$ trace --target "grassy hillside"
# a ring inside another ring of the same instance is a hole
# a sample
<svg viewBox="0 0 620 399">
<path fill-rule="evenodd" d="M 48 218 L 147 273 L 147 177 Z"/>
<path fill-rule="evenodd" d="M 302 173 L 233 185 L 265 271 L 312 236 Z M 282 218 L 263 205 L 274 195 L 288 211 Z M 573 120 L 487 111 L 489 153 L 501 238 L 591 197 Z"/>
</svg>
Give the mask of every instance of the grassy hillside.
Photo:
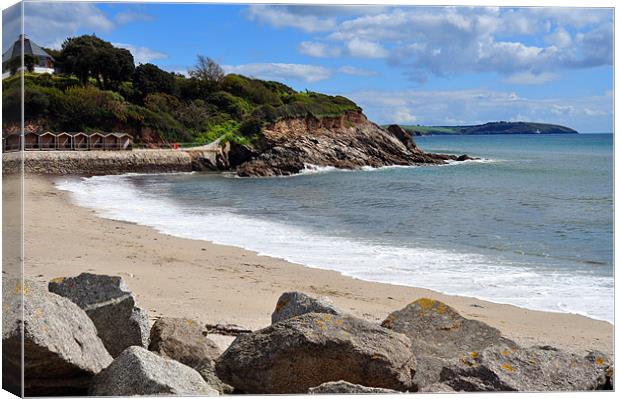
<svg viewBox="0 0 620 399">
<path fill-rule="evenodd" d="M 222 136 L 227 140 L 248 143 L 258 137 L 264 125 L 282 118 L 313 116 L 317 118 L 341 115 L 349 111 L 361 110 L 353 101 L 340 96 L 331 96 L 308 91 L 298 92 L 282 83 L 255 79 L 235 74 L 226 74 L 213 60 L 199 56 L 199 61 L 189 77 L 164 71 L 152 64 L 134 65 L 132 55 L 94 36 L 86 35 L 66 40 L 57 56 L 57 75 L 24 73 L 24 89 L 25 121 L 38 129 L 56 131 L 123 131 L 133 134 L 136 140 L 150 143 L 173 142 L 203 144 Z M 15 75 L 3 81 L 3 129 L 9 132 L 19 126 L 22 100 L 20 75 Z M 103 70 L 100 64 L 84 65 L 89 59 L 99 59 L 91 54 L 93 51 L 112 60 L 121 59 L 115 64 L 111 62 Z M 109 54 L 121 54 L 115 58 Z"/>
<path fill-rule="evenodd" d="M 481 135 L 504 134 L 577 134 L 578 132 L 573 129 L 559 125 L 530 122 L 503 122 L 491 122 L 480 125 L 456 126 L 431 126 L 409 125 L 399 125 L 414 135 Z"/>
</svg>

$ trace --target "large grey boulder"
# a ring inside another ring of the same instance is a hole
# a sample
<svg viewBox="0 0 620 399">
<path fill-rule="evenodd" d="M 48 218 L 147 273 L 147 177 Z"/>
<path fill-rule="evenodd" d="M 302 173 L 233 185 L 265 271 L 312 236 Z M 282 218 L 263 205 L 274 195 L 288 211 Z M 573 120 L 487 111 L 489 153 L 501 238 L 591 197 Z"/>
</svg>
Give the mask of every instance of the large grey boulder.
<svg viewBox="0 0 620 399">
<path fill-rule="evenodd" d="M 203 330 L 200 324 L 194 320 L 183 318 L 160 318 L 153 325 L 151 330 L 149 350 L 167 358 L 173 359 L 198 371 L 208 384 L 222 393 L 231 393 L 233 388 L 222 382 L 215 374 L 215 361 L 221 354 L 220 348 L 203 334 Z"/>
<path fill-rule="evenodd" d="M 141 347 L 133 346 L 124 351 L 104 370 L 94 378 L 89 391 L 89 395 L 102 396 L 166 395 L 205 395 L 214 396 L 218 395 L 218 391 L 210 387 L 197 371 L 176 361 L 164 358 Z"/>
<path fill-rule="evenodd" d="M 341 313 L 326 296 L 316 299 L 300 292 L 285 292 L 279 298 L 274 311 L 271 316 L 272 324 L 284 320 L 308 313 L 316 313 L 339 314 Z"/>
<path fill-rule="evenodd" d="M 2 333 L 3 345 L 3 369 L 10 368 L 19 369 L 22 360 L 21 351 L 22 327 L 24 348 L 24 388 L 26 396 L 49 396 L 82 395 L 86 393 L 93 376 L 109 365 L 112 359 L 97 334 L 97 330 L 88 316 L 77 305 L 65 298 L 48 292 L 44 287 L 27 280 L 12 279 L 4 281 Z M 23 296 L 23 320 L 22 317 L 22 294 Z"/>
<path fill-rule="evenodd" d="M 56 278 L 49 282 L 49 291 L 68 298 L 82 308 L 93 321 L 105 346 L 113 357 L 117 356 L 125 349 L 130 346 L 148 346 L 150 326 L 148 314 L 137 306 L 135 298 L 122 277 L 83 273 L 76 277 Z"/>
<path fill-rule="evenodd" d="M 413 352 L 416 356 L 418 365 L 414 381 L 420 388 L 439 382 L 439 376 L 442 368 L 458 363 L 460 358 L 464 356 L 475 355 L 491 345 L 502 344 L 515 348 L 517 344 L 501 335 L 500 331 L 482 322 L 464 318 L 453 308 L 439 301 L 426 298 L 422 298 L 413 302 L 402 309 L 392 313 L 381 323 L 384 327 L 406 335 L 411 339 Z"/>
<path fill-rule="evenodd" d="M 309 389 L 308 394 L 366 394 L 389 393 L 393 394 L 402 392 L 389 389 L 382 388 L 368 387 L 357 384 L 353 384 L 346 381 L 341 380 L 339 381 L 327 382 L 315 387 Z"/>
<path fill-rule="evenodd" d="M 497 345 L 486 349 L 475 356 L 464 356 L 458 364 L 443 369 L 440 377 L 443 383 L 458 391 L 586 391 L 599 388 L 599 379 L 600 373 L 590 360 L 585 358 L 550 347 L 514 348 L 504 345 Z"/>
<path fill-rule="evenodd" d="M 306 393 L 308 389 L 329 381 L 342 380 L 361 385 L 399 390 L 416 390 L 411 378 L 415 372 L 415 358 L 411 351 L 411 342 L 407 337 L 363 320 L 347 315 L 309 313 L 276 323 L 264 329 L 238 336 L 230 346 L 217 361 L 216 370 L 219 377 L 240 392 L 249 393 Z"/>
</svg>

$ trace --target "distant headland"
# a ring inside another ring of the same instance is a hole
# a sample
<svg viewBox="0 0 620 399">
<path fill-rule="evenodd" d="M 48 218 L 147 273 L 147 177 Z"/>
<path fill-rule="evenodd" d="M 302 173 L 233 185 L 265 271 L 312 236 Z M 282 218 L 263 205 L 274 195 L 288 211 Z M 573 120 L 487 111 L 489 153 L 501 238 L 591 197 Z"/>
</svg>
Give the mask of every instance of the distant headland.
<svg viewBox="0 0 620 399">
<path fill-rule="evenodd" d="M 578 134 L 577 130 L 564 126 L 544 123 L 530 122 L 512 122 L 500 121 L 498 122 L 490 122 L 478 125 L 444 126 L 406 125 L 399 125 L 404 129 L 416 136 L 435 135 L 486 135 L 509 134 Z"/>
</svg>

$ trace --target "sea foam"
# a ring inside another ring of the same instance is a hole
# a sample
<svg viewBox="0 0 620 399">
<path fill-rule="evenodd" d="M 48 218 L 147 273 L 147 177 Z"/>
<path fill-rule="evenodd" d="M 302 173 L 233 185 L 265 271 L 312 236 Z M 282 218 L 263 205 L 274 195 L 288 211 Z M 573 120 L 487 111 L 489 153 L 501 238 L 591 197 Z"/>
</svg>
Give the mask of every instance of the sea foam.
<svg viewBox="0 0 620 399">
<path fill-rule="evenodd" d="M 138 188 L 132 181 L 132 177 L 127 175 L 61 179 L 56 182 L 57 188 L 70 192 L 73 200 L 79 205 L 91 208 L 101 217 L 135 223 L 151 227 L 163 233 L 183 238 L 207 240 L 218 244 L 231 245 L 255 251 L 262 255 L 276 257 L 311 267 L 338 271 L 342 274 L 363 280 L 427 288 L 446 293 L 466 296 L 538 310 L 574 313 L 613 322 L 613 279 L 586 273 L 575 273 L 559 270 L 549 271 L 489 258 L 483 255 L 436 248 L 406 247 L 379 244 L 375 242 L 332 236 L 281 222 L 245 216 L 223 208 L 197 208 L 181 205 L 171 198 L 153 195 Z"/>
</svg>

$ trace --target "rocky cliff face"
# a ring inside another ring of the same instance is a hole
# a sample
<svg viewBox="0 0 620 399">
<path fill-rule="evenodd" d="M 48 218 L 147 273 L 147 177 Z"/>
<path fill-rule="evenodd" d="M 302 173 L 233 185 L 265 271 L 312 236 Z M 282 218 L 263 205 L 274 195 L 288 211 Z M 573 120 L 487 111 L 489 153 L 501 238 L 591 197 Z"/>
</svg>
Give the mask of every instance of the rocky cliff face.
<svg viewBox="0 0 620 399">
<path fill-rule="evenodd" d="M 358 169 L 364 167 L 378 167 L 394 165 L 440 164 L 457 157 L 447 155 L 426 153 L 417 147 L 410 134 L 394 124 L 386 130 L 371 122 L 360 112 L 350 112 L 339 117 L 317 119 L 311 117 L 279 120 L 263 130 L 263 137 L 253 153 L 247 152 L 248 158 L 237 166 L 237 174 L 244 177 L 257 176 L 274 176 L 297 174 L 309 165 L 320 166 L 331 166 L 344 169 Z"/>
</svg>

